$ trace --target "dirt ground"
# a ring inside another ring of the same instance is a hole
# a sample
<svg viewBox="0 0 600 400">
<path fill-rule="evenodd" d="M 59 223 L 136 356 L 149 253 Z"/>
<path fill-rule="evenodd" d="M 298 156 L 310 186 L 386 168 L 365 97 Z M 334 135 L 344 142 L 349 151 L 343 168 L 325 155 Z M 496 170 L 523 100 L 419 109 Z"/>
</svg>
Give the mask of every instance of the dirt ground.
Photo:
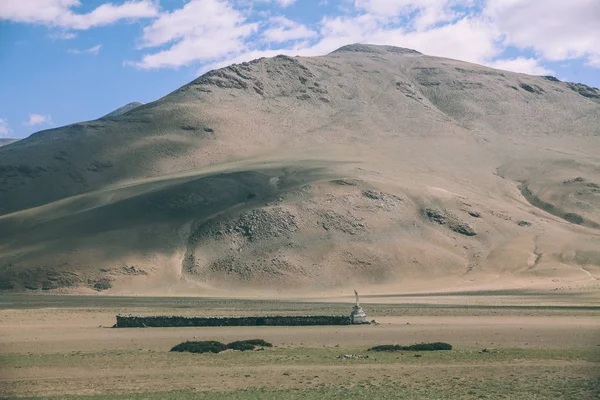
<svg viewBox="0 0 600 400">
<path fill-rule="evenodd" d="M 67 398 L 89 395 L 93 398 L 353 398 L 357 392 L 377 398 L 536 398 L 597 399 L 600 393 L 600 307 L 593 301 L 586 305 L 579 304 L 590 297 L 543 295 L 551 305 L 539 306 L 541 296 L 523 296 L 518 302 L 515 295 L 477 295 L 447 296 L 436 303 L 423 304 L 420 299 L 402 296 L 389 303 L 362 300 L 368 316 L 381 322 L 376 326 L 172 328 L 112 329 L 117 313 L 194 315 L 318 314 L 340 314 L 349 311 L 351 302 L 254 301 L 238 299 L 160 298 L 133 298 L 3 295 L 0 299 L 0 397 Z M 171 347 L 185 340 L 217 340 L 225 342 L 260 337 L 275 345 L 264 351 L 242 352 L 227 351 L 219 354 L 185 354 L 168 352 Z M 449 352 L 421 352 L 417 358 L 413 352 L 377 353 L 366 351 L 369 347 L 380 344 L 409 344 L 433 341 L 449 342 L 455 347 Z M 339 359 L 342 354 L 369 355 L 367 359 Z M 480 353 L 483 348 L 494 348 L 498 352 Z"/>
</svg>

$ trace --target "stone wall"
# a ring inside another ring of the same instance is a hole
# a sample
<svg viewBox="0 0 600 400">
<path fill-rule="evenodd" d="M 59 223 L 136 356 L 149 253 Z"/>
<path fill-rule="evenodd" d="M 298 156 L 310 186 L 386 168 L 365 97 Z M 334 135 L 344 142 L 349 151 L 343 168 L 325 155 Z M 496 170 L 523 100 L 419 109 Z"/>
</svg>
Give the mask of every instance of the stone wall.
<svg viewBox="0 0 600 400">
<path fill-rule="evenodd" d="M 274 316 L 252 317 L 194 317 L 172 316 L 150 316 L 116 315 L 117 322 L 113 327 L 120 328 L 163 327 L 206 327 L 229 326 L 304 326 L 327 325 L 349 325 L 352 323 L 350 316 Z"/>
</svg>

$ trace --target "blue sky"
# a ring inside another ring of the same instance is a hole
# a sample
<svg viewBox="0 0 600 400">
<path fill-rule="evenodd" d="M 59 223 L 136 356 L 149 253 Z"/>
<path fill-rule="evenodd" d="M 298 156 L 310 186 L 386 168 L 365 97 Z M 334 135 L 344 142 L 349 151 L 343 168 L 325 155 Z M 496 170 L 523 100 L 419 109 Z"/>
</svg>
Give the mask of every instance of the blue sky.
<svg viewBox="0 0 600 400">
<path fill-rule="evenodd" d="M 84 120 L 95 119 L 131 101 L 150 102 L 170 92 L 208 70 L 232 63 L 281 54 L 312 56 L 325 54 L 349 43 L 387 44 L 413 48 L 427 54 L 454 58 L 514 71 L 539 75 L 553 75 L 563 80 L 581 82 L 600 88 L 600 0 L 236 0 L 2 0 L 0 7 L 0 137 L 25 137 L 37 131 Z"/>
</svg>

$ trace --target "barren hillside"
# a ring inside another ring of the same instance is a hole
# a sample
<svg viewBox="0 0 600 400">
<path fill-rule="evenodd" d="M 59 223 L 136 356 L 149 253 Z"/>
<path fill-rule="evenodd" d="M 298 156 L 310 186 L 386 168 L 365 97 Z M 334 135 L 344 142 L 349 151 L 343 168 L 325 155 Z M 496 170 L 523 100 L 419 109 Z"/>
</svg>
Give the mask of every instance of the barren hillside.
<svg viewBox="0 0 600 400">
<path fill-rule="evenodd" d="M 309 58 L 277 56 L 212 71 L 158 100 L 115 115 L 37 133 L 0 150 L 0 281 L 5 289 L 52 289 L 108 291 L 114 293 L 187 293 L 210 294 L 255 290 L 262 293 L 331 292 L 357 286 L 386 292 L 475 288 L 542 287 L 549 289 L 599 288 L 600 262 L 600 90 L 559 81 L 554 78 L 523 75 L 388 46 L 349 45 L 326 56 Z"/>
</svg>

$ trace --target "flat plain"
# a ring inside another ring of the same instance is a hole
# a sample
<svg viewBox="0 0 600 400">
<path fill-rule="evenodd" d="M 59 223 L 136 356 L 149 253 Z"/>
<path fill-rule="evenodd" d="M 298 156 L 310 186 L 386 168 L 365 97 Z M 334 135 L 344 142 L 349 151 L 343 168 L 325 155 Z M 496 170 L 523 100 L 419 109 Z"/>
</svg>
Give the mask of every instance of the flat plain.
<svg viewBox="0 0 600 400">
<path fill-rule="evenodd" d="M 0 398 L 179 399 L 230 399 L 331 398 L 470 399 L 474 398 L 541 399 L 597 399 L 600 392 L 600 304 L 595 293 L 538 293 L 513 291 L 509 292 L 438 293 L 414 295 L 364 296 L 363 305 L 370 319 L 375 319 L 381 324 L 365 326 L 172 328 L 114 329 L 115 315 L 121 313 L 148 315 L 266 315 L 346 314 L 351 309 L 352 299 L 344 296 L 316 299 L 264 300 L 176 297 L 126 297 L 4 294 L 0 297 Z M 187 340 L 218 340 L 223 342 L 261 337 L 275 345 L 263 351 L 238 352 L 229 350 L 218 354 L 170 353 L 170 347 Z M 378 344 L 409 344 L 444 340 L 455 347 L 450 351 L 432 352 L 372 352 L 367 349 Z M 369 356 L 361 359 L 339 357 L 347 354 Z"/>
</svg>

